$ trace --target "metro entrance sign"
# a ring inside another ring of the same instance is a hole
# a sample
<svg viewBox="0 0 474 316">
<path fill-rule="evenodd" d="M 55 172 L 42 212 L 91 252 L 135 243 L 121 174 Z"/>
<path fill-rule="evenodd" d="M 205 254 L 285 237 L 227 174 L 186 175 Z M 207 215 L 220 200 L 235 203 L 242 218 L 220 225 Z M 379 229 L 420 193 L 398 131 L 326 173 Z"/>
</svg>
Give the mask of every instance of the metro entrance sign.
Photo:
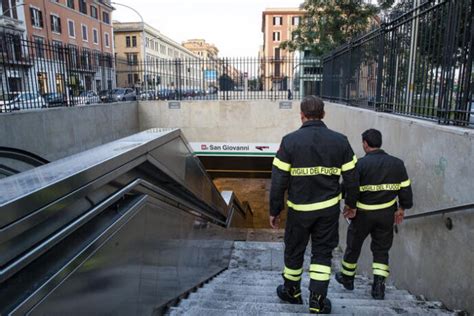
<svg viewBox="0 0 474 316">
<path fill-rule="evenodd" d="M 245 156 L 274 157 L 279 147 L 279 143 L 234 143 L 212 142 L 191 142 L 190 144 L 195 154 L 199 156 Z"/>
</svg>

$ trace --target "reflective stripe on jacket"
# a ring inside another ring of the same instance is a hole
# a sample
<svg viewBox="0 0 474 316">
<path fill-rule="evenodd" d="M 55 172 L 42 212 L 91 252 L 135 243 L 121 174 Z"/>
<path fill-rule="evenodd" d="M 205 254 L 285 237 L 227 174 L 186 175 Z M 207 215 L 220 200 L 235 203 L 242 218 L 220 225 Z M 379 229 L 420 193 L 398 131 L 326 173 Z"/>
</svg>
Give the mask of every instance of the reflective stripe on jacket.
<svg viewBox="0 0 474 316">
<path fill-rule="evenodd" d="M 296 211 L 315 211 L 327 208 L 338 204 L 342 197 L 339 181 L 341 174 L 344 179 L 346 192 L 346 204 L 355 208 L 358 192 L 358 184 L 356 170 L 356 164 L 357 160 L 346 137 L 327 128 L 321 120 L 311 120 L 304 123 L 301 128 L 283 137 L 280 147 L 273 162 L 272 175 L 272 183 L 270 195 L 270 213 L 274 216 L 278 215 L 284 208 L 284 194 L 288 189 L 288 196 L 287 205 Z"/>
<path fill-rule="evenodd" d="M 400 207 L 407 209 L 411 208 L 413 204 L 413 199 L 411 185 L 406 169 L 402 160 L 388 154 L 384 151 L 380 149 L 371 152 L 358 161 L 357 168 L 359 174 L 360 190 L 357 206 L 360 209 L 370 211 L 384 209 L 397 206 L 397 196 Z"/>
</svg>

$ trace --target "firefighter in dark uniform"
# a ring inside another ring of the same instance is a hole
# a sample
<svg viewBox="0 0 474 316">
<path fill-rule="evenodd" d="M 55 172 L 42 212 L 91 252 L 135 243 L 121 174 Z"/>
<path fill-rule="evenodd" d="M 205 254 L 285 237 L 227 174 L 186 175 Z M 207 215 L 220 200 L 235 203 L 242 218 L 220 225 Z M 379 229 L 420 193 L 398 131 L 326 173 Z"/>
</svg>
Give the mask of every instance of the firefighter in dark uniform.
<svg viewBox="0 0 474 316">
<path fill-rule="evenodd" d="M 336 280 L 349 290 L 353 290 L 357 263 L 364 240 L 370 234 L 372 239 L 371 248 L 373 255 L 373 269 L 374 281 L 372 287 L 372 295 L 374 299 L 384 299 L 385 293 L 385 280 L 389 275 L 389 251 L 392 245 L 394 224 L 401 224 L 404 216 L 404 210 L 413 207 L 411 183 L 404 165 L 403 161 L 386 153 L 380 148 L 382 144 L 382 135 L 378 130 L 370 129 L 362 133 L 363 146 L 366 156 L 360 159 L 357 165 L 357 170 L 359 175 L 360 189 L 357 205 L 357 212 L 350 211 L 348 217 L 352 219 L 347 232 L 347 247 L 343 258 L 341 272 L 336 273 Z"/>
<path fill-rule="evenodd" d="M 279 214 L 284 208 L 285 191 L 288 190 L 288 213 L 285 232 L 285 248 L 284 259 L 285 265 L 283 273 L 284 284 L 277 287 L 277 295 L 283 300 L 293 304 L 302 304 L 300 285 L 303 268 L 304 253 L 308 242 L 311 237 L 312 254 L 309 272 L 310 278 L 310 313 L 328 313 L 332 310 L 330 300 L 326 298 L 331 272 L 332 251 L 338 244 L 338 223 L 340 212 L 341 189 L 339 181 L 341 174 L 346 184 L 345 213 L 355 210 L 358 192 L 358 184 L 356 172 L 356 158 L 346 137 L 327 128 L 321 120 L 325 116 L 323 100 L 314 96 L 308 96 L 301 101 L 301 119 L 303 124 L 301 128 L 283 137 L 280 147 L 273 162 L 270 198 L 270 225 L 274 228 L 278 227 Z"/>
</svg>

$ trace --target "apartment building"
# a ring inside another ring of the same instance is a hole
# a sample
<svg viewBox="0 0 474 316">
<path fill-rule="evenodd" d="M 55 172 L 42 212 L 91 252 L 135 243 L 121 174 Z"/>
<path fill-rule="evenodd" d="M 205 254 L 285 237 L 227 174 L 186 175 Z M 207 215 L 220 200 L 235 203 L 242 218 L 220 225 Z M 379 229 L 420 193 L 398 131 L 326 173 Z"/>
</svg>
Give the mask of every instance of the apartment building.
<svg viewBox="0 0 474 316">
<path fill-rule="evenodd" d="M 291 85 L 290 78 L 294 77 L 296 53 L 289 52 L 288 50 L 284 50 L 279 47 L 281 42 L 292 39 L 292 32 L 299 24 L 305 11 L 298 8 L 267 8 L 262 13 L 263 48 L 259 54 L 265 65 L 262 69 L 262 80 L 265 90 L 272 90 L 277 91 L 290 89 Z"/>
<path fill-rule="evenodd" d="M 217 85 L 218 74 L 223 73 L 222 63 L 218 59 L 219 49 L 214 45 L 206 42 L 205 39 L 190 39 L 182 43 L 182 46 L 186 48 L 202 59 L 201 63 L 204 70 L 203 80 L 205 88 L 207 89 L 212 86 L 216 87 Z"/>
<path fill-rule="evenodd" d="M 93 90 L 112 89 L 114 85 L 115 76 L 114 72 L 111 15 L 114 9 L 111 5 L 110 0 L 57 0 L 53 1 L 33 0 L 25 0 L 21 3 L 14 0 L 1 2 L 3 12 L 8 11 L 10 19 L 18 18 L 17 24 L 23 27 L 23 31 L 9 34 L 1 38 L 3 52 L 11 66 L 19 66 L 3 74 L 2 87 L 10 92 L 19 91 L 36 91 L 42 94 L 51 93 L 63 93 L 76 95 L 83 91 Z"/>
<path fill-rule="evenodd" d="M 199 86 L 199 80 L 202 76 L 202 72 L 197 61 L 201 59 L 191 51 L 165 35 L 150 25 L 139 22 L 128 22 L 124 23 L 116 21 L 113 22 L 114 35 L 115 53 L 117 64 L 117 84 L 122 87 L 132 87 L 136 89 L 147 89 L 154 90 L 163 88 L 178 89 L 187 89 L 195 86 Z"/>
</svg>

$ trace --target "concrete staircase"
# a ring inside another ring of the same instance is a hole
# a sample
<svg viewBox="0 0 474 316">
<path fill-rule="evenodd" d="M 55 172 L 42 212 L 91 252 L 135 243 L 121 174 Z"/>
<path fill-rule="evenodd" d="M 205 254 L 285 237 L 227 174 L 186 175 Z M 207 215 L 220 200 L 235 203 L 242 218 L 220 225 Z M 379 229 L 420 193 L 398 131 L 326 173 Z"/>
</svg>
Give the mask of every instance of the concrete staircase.
<svg viewBox="0 0 474 316">
<path fill-rule="evenodd" d="M 282 283 L 281 271 L 283 266 L 283 244 L 279 242 L 235 242 L 229 269 L 221 273 L 195 292 L 190 295 L 168 311 L 168 315 L 207 315 L 211 316 L 232 315 L 296 315 L 305 314 L 309 312 L 308 301 L 309 293 L 308 289 L 309 277 L 307 273 L 303 273 L 302 294 L 305 301 L 304 305 L 293 305 L 282 302 L 276 295 L 276 286 Z M 332 278 L 330 283 L 328 296 L 332 302 L 332 314 L 357 315 L 394 315 L 398 314 L 421 315 L 454 315 L 458 313 L 446 310 L 440 302 L 431 302 L 412 295 L 405 290 L 399 290 L 388 283 L 386 291 L 386 299 L 382 301 L 373 300 L 370 294 L 371 282 L 367 277 L 356 276 L 354 292 L 346 290 Z M 309 262 L 309 250 L 305 258 L 306 272 Z M 334 264 L 339 266 L 339 257 L 335 254 Z"/>
</svg>

